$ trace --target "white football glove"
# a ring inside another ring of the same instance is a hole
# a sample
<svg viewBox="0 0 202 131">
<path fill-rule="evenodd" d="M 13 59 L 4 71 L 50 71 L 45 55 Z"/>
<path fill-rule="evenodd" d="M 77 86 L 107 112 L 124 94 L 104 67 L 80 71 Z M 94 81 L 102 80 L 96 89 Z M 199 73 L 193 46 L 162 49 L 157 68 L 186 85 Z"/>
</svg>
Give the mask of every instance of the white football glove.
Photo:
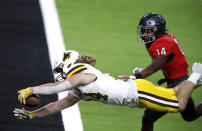
<svg viewBox="0 0 202 131">
<path fill-rule="evenodd" d="M 144 69 L 142 68 L 137 68 L 137 66 L 134 70 L 133 68 L 132 75 L 135 75 L 139 73 Z"/>
<path fill-rule="evenodd" d="M 195 62 L 192 66 L 192 74 L 197 74 L 199 78 L 199 81 L 198 79 L 197 84 L 198 86 L 202 85 L 202 64 Z"/>
<path fill-rule="evenodd" d="M 15 117 L 18 119 L 25 120 L 30 120 L 34 118 L 34 113 L 33 113 L 30 111 L 28 111 L 23 108 L 21 109 L 15 108 L 13 112 Z"/>
<path fill-rule="evenodd" d="M 123 75 L 122 76 L 118 76 L 118 78 L 123 80 L 126 81 L 130 79 L 133 80 L 137 79 L 136 78 L 136 77 L 132 75 L 133 76 L 129 76 Z"/>
<path fill-rule="evenodd" d="M 195 62 L 192 67 L 192 73 L 197 73 L 201 75 L 202 77 L 202 64 Z"/>
</svg>

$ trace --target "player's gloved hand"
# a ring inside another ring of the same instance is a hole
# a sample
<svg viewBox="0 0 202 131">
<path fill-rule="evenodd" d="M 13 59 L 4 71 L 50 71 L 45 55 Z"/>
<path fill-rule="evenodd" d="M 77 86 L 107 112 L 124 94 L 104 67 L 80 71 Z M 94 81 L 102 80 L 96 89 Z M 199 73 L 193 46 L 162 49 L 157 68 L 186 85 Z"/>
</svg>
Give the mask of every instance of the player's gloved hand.
<svg viewBox="0 0 202 131">
<path fill-rule="evenodd" d="M 133 80 L 137 79 L 136 78 L 136 77 L 132 75 L 133 76 L 129 76 L 123 75 L 122 76 L 118 76 L 118 78 L 123 80 L 126 81 L 130 79 Z"/>
<path fill-rule="evenodd" d="M 15 108 L 14 112 L 13 110 L 14 115 L 17 119 L 26 120 L 30 120 L 34 118 L 34 113 L 33 113 L 30 111 L 28 111 L 23 108 L 21 109 Z"/>
<path fill-rule="evenodd" d="M 23 89 L 18 91 L 19 95 L 18 96 L 18 100 L 20 103 L 25 105 L 26 103 L 25 99 L 33 93 L 30 92 L 30 88 L 25 88 L 27 89 Z"/>
<path fill-rule="evenodd" d="M 132 74 L 134 76 L 139 73 L 143 70 L 143 68 L 139 68 L 135 67 L 137 68 L 133 69 Z"/>
</svg>

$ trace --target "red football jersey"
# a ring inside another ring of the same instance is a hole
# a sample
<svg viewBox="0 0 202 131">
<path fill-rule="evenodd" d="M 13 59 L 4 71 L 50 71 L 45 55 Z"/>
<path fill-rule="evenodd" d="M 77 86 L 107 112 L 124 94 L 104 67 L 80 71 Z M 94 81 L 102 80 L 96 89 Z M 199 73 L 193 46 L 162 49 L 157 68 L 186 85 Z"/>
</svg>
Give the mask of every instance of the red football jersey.
<svg viewBox="0 0 202 131">
<path fill-rule="evenodd" d="M 159 38 L 152 43 L 149 49 L 149 53 L 152 58 L 158 57 L 162 57 L 174 55 L 174 58 L 167 62 L 163 65 L 162 70 L 166 79 L 176 79 L 181 77 L 187 74 L 188 72 L 188 64 L 183 52 L 180 48 L 178 44 L 178 42 L 175 37 L 169 34 L 165 34 L 167 35 L 164 35 Z"/>
</svg>

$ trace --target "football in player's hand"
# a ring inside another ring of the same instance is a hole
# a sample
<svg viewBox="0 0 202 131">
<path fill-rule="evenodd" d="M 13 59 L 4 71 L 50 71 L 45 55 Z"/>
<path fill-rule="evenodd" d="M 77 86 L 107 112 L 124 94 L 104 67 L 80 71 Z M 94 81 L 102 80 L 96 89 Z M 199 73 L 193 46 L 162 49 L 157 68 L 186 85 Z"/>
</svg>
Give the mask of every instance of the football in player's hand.
<svg viewBox="0 0 202 131">
<path fill-rule="evenodd" d="M 26 98 L 26 102 L 25 106 L 31 107 L 35 107 L 39 105 L 40 104 L 40 100 L 39 95 L 31 95 Z"/>
</svg>

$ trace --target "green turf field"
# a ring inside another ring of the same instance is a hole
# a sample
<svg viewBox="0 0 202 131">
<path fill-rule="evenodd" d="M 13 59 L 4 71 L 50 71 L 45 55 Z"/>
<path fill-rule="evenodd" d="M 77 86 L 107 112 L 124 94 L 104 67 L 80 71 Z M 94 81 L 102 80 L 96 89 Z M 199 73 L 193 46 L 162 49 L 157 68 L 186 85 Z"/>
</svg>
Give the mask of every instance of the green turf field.
<svg viewBox="0 0 202 131">
<path fill-rule="evenodd" d="M 195 61 L 199 61 L 202 62 L 202 32 L 201 34 L 202 26 L 202 0 L 140 0 L 142 1 L 136 0 L 56 0 L 56 4 L 58 9 L 63 34 L 67 49 L 74 49 L 82 53 L 89 54 L 97 58 L 97 62 L 96 67 L 100 69 L 104 72 L 108 72 L 115 77 L 124 74 L 130 75 L 133 68 L 136 67 L 144 67 L 150 62 L 150 58 L 143 45 L 137 44 L 136 33 L 136 27 L 141 17 L 148 12 L 154 12 L 162 14 L 167 21 L 167 29 L 178 38 L 181 47 L 184 51 L 190 65 Z M 141 118 L 144 110 L 125 107 L 114 106 L 93 102 L 85 102 L 81 101 L 79 104 L 85 131 L 139 131 L 141 127 Z M 202 130 L 202 118 L 190 123 L 184 121 L 179 114 L 168 114 L 155 123 L 155 131 L 198 131 Z M 197 104 L 201 100 L 202 88 L 196 90 L 192 95 Z M 155 82 L 162 77 L 163 77 L 160 71 L 154 75 L 147 79 Z"/>
</svg>

